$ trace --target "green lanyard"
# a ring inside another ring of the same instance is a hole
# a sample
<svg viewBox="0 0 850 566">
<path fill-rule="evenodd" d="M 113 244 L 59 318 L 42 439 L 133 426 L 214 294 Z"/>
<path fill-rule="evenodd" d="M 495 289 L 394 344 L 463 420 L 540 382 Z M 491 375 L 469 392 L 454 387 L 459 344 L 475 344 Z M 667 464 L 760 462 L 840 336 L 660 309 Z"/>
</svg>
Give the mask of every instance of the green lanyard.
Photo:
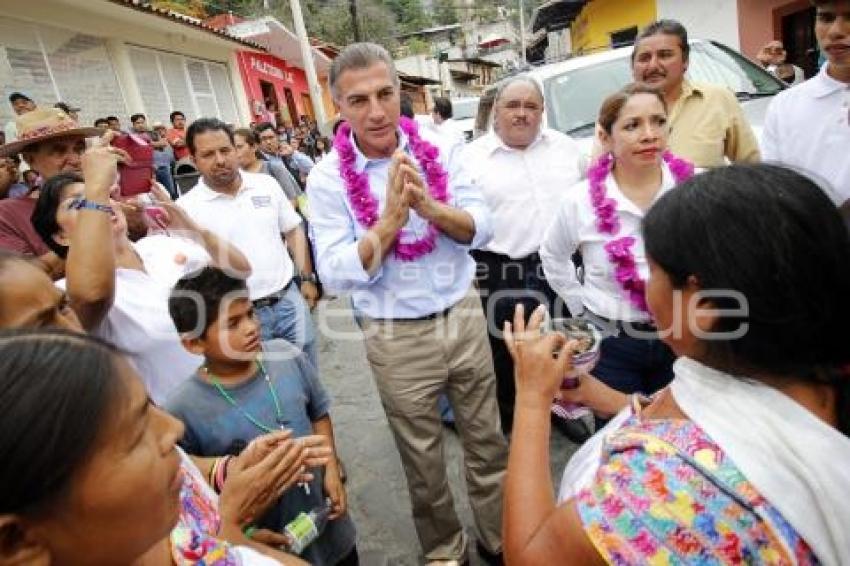
<svg viewBox="0 0 850 566">
<path fill-rule="evenodd" d="M 267 433 L 271 433 L 275 430 L 262 423 L 243 409 L 221 384 L 214 374 L 213 375 L 205 365 L 204 370 L 218 391 L 229 404 L 236 409 L 249 421 L 261 430 Z M 270 395 L 275 407 L 276 417 L 276 421 L 280 430 L 285 430 L 287 422 L 284 418 L 277 395 L 271 383 L 268 373 L 260 360 L 256 360 L 256 364 L 258 368 L 263 374 L 264 379 L 268 387 Z"/>
</svg>

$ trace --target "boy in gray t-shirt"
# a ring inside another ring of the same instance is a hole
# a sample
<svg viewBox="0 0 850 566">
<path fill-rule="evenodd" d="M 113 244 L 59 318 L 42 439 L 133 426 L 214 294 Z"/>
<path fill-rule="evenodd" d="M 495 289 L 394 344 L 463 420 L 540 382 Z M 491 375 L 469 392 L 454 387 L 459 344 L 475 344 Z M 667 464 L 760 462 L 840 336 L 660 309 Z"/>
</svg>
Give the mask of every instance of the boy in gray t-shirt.
<svg viewBox="0 0 850 566">
<path fill-rule="evenodd" d="M 188 276 L 177 283 L 169 301 L 169 310 L 186 348 L 205 357 L 205 363 L 191 378 L 179 386 L 165 404 L 165 409 L 185 423 L 185 434 L 180 444 L 187 453 L 206 457 L 238 454 L 254 437 L 280 429 L 292 430 L 294 438 L 315 434 L 328 436 L 333 449 L 333 430 L 328 411 L 330 402 L 314 368 L 299 349 L 280 339 L 261 343 L 259 322 L 255 319 L 244 281 L 230 277 L 219 269 L 207 267 L 198 273 Z M 312 470 L 314 477 L 309 483 L 292 487 L 254 526 L 279 532 L 300 513 L 323 506 L 326 496 L 332 501 L 331 519 L 320 536 L 300 555 L 314 565 L 327 566 L 358 564 L 354 526 L 346 511 L 346 495 L 334 457 L 325 470 Z"/>
</svg>

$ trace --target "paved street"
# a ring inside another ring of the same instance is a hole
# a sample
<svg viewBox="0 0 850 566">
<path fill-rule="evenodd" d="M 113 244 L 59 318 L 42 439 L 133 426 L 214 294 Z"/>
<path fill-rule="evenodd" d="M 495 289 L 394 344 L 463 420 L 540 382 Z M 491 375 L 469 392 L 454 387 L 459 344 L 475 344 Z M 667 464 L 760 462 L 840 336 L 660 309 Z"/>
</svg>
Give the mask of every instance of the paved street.
<svg viewBox="0 0 850 566">
<path fill-rule="evenodd" d="M 371 375 L 360 335 L 343 298 L 322 303 L 317 316 L 320 338 L 320 369 L 323 382 L 334 402 L 332 410 L 337 445 L 348 472 L 349 506 L 358 530 L 358 544 L 363 566 L 413 566 L 423 562 L 413 525 L 405 478 Z M 461 518 L 473 542 L 474 538 L 472 515 L 467 501 L 463 477 L 462 451 L 456 434 L 447 431 L 446 451 L 449 464 L 449 480 Z M 554 431 L 551 445 L 553 478 L 557 484 L 564 464 L 576 446 Z M 479 564 L 477 556 L 472 556 L 472 566 Z M 471 546 L 474 555 L 474 542 Z"/>
</svg>

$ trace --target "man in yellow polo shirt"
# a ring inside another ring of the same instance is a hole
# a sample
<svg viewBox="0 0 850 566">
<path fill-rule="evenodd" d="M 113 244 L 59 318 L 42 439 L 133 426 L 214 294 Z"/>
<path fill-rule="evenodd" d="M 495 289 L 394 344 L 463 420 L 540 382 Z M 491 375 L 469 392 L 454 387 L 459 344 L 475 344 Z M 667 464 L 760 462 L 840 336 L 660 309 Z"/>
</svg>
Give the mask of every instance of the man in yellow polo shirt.
<svg viewBox="0 0 850 566">
<path fill-rule="evenodd" d="M 701 83 L 692 83 L 684 78 L 689 64 L 689 47 L 686 29 L 679 22 L 672 20 L 659 20 L 646 27 L 637 38 L 632 56 L 632 68 L 634 81 L 662 90 L 667 104 L 670 126 L 669 146 L 674 153 L 690 160 L 698 167 L 706 168 L 724 165 L 727 159 L 733 162 L 757 162 L 760 158 L 758 143 L 734 94 L 727 88 Z"/>
</svg>

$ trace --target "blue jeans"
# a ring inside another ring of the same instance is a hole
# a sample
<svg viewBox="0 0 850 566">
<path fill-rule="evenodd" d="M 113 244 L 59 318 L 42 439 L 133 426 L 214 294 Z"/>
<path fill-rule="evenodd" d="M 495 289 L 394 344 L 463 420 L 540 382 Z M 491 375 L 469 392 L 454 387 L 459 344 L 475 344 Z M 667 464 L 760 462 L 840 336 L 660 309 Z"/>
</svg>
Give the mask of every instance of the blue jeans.
<svg viewBox="0 0 850 566">
<path fill-rule="evenodd" d="M 445 393 L 441 393 L 438 399 L 438 410 L 440 411 L 441 421 L 447 424 L 455 424 L 455 419 L 454 412 L 447 396 Z"/>
<path fill-rule="evenodd" d="M 291 282 L 286 288 L 284 294 L 275 304 L 257 309 L 256 313 L 261 323 L 262 340 L 283 339 L 295 345 L 305 353 L 314 367 L 318 369 L 315 328 L 307 305 L 295 284 Z"/>
<path fill-rule="evenodd" d="M 178 198 L 173 179 L 171 174 L 170 167 L 163 166 L 161 167 L 157 167 L 155 171 L 156 180 L 165 187 L 171 197 L 176 200 Z"/>
</svg>

